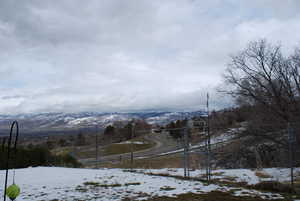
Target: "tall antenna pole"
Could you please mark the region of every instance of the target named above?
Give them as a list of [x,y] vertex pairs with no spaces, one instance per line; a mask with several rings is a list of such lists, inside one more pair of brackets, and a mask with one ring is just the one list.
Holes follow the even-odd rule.
[[208,183],[211,179],[211,157],[210,159],[211,155],[211,144],[210,127],[210,117],[209,112],[210,114],[209,107],[209,93],[207,93],[207,144],[208,148],[207,146],[208,151],[207,149],[208,165],[207,163],[208,167],[208,173],[207,177],[208,179]]
[[194,124],[192,119],[189,119],[187,122],[186,129],[185,127],[186,131],[187,145],[186,150],[187,148],[187,177],[190,178],[190,138],[192,134],[192,132],[193,124]]
[[295,140],[294,130],[290,123],[288,123],[288,131],[289,147],[289,162],[290,170],[290,174],[291,180],[290,178],[291,186],[292,190],[294,190],[294,156],[293,152],[294,154],[293,143],[294,145],[296,138]]
[[133,141],[134,133],[135,125],[134,118],[131,125],[131,171],[133,168]]
[[188,177],[187,176],[187,165],[188,167],[187,160],[187,132],[186,128],[183,128],[182,133],[183,131],[183,135],[184,151],[184,162],[183,160],[184,164],[184,178]]
[[98,170],[98,127],[97,126],[95,127],[96,131],[96,140],[95,138],[96,142],[96,167]]

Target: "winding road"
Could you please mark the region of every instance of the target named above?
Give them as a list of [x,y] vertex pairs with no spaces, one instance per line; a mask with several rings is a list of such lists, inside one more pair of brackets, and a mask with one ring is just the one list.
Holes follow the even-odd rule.
[[[133,153],[134,157],[135,158],[139,159],[153,155],[155,155],[176,150],[178,149],[178,147],[175,141],[166,133],[161,133],[159,134],[153,133],[145,135],[146,139],[155,143],[155,146],[148,149],[137,151]],[[98,163],[107,163],[105,162],[117,163],[121,161],[119,160],[127,160],[131,158],[131,153],[129,152],[130,153],[119,154],[104,156],[99,156]],[[84,159],[78,159],[78,161],[86,166],[91,166],[96,165],[96,161],[97,162],[95,158],[86,158]]]

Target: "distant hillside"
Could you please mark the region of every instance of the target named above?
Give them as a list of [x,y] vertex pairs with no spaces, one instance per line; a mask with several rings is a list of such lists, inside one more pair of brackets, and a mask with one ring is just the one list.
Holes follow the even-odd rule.
[[196,116],[202,116],[206,114],[205,112],[201,111],[196,111],[194,112],[146,112],[124,113],[102,113],[92,112],[70,113],[50,113],[32,114],[10,115],[0,115],[0,135],[6,134],[12,121],[16,120],[19,122],[21,131],[28,134],[38,133],[42,134],[57,133],[61,133],[62,130],[65,133],[80,129],[95,129],[96,125],[100,129],[102,129],[116,121],[129,121],[133,119],[142,119],[146,121],[150,124],[164,125],[168,123],[179,119],[190,118]]

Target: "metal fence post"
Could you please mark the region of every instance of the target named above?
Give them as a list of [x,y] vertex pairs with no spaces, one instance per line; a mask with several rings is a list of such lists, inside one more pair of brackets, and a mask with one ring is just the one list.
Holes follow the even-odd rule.
[[187,140],[187,162],[188,166],[187,164],[188,172],[188,177],[190,177],[190,139],[193,126],[193,121],[191,118],[189,121],[188,119],[186,133],[187,138],[186,136]]
[[295,135],[294,130],[290,123],[288,123],[288,133],[289,149],[289,160],[290,172],[291,188],[294,189],[294,148],[293,143],[294,145],[296,138],[295,140]]
[[183,165],[184,163],[184,176],[186,179],[187,175],[187,154],[186,139],[186,129],[184,129],[186,128],[182,129],[183,138],[184,152]]
[[98,170],[98,132],[97,134],[98,130],[97,125],[96,127],[96,140],[95,138],[96,142],[96,145],[95,143],[96,147],[96,167]]
[[209,105],[209,95],[207,92],[207,179],[208,183],[210,182],[211,178],[211,144],[210,127],[210,117],[209,112],[210,114]]
[[131,125],[131,171],[133,168],[133,158],[134,160],[133,151],[133,141],[135,125],[134,120]]

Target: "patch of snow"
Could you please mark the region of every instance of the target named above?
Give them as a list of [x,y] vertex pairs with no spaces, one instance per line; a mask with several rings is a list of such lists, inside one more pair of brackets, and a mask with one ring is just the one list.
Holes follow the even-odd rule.
[[135,144],[139,145],[148,144],[147,142],[135,141],[123,141],[125,142],[115,143],[116,144]]
[[234,195],[237,196],[247,196],[254,197],[258,195],[260,195],[258,196],[264,199],[270,199],[274,200],[279,199],[284,199],[284,197],[282,195],[274,193],[263,192],[259,192],[255,190],[241,189],[243,190],[238,190],[234,192]]
[[74,119],[68,122],[69,125],[76,125],[80,124],[84,122],[90,122],[96,120],[96,118],[94,117],[82,117],[84,118],[80,118]]
[[[233,188],[215,185],[205,185],[198,181],[193,181],[181,180],[169,177],[148,175],[140,173],[129,172],[119,169],[80,169],[68,168],[46,167],[37,167],[33,168],[17,169],[15,181],[21,187],[21,194],[17,199],[18,201],[33,200],[38,201],[45,200],[47,201],[56,199],[65,201],[82,200],[120,201],[126,197],[140,200],[155,196],[166,196],[173,197],[177,195],[189,192],[196,193],[204,193],[217,190],[222,192],[233,190]],[[138,170],[143,172],[152,171],[164,171],[171,174],[176,173],[181,173],[182,169],[164,169],[162,170]],[[281,195],[275,194],[262,194],[257,191],[252,190],[247,193],[269,197],[278,197]],[[248,171],[243,170],[237,171],[235,169],[237,177],[242,175]],[[5,172],[3,169],[0,173],[0,181],[4,181]],[[9,180],[8,184],[12,184],[12,173],[10,170]],[[248,190],[240,189],[240,192],[236,192],[237,196]],[[195,176],[201,172],[194,171],[192,175]],[[3,189],[0,190],[0,196],[3,197]],[[92,182],[89,184],[83,184],[86,182]],[[164,188],[170,188],[164,191]]]
[[[256,174],[257,170],[247,169],[220,169],[212,171],[212,179],[229,180],[233,180],[236,182],[245,182],[250,185],[254,185],[263,181],[273,181],[286,182],[290,180],[290,168],[266,168],[258,172],[265,173],[269,177],[265,178],[258,177]],[[163,169],[154,169],[140,170],[146,173],[163,174],[167,174],[175,176],[184,176],[184,169],[180,168],[165,168]],[[197,178],[202,177],[206,174],[206,170],[195,170],[190,172],[191,177]],[[295,179],[300,178],[300,168],[295,168],[294,171]]]
[[[201,183],[197,182],[184,181],[171,178],[155,176],[151,176],[143,174],[125,172],[119,169],[99,169],[101,170],[87,169],[61,168],[48,167],[35,167],[37,168],[16,169],[16,183],[21,187],[21,194],[17,201],[34,200],[51,200],[56,199],[68,201],[79,200],[89,200],[89,199],[105,201],[114,200],[121,200],[126,197],[136,197],[140,192],[145,193],[149,196],[173,196],[188,192],[192,192],[196,193],[199,189],[204,192],[208,192],[219,189],[220,187],[216,185],[211,185],[205,186]],[[121,186],[111,187],[99,187],[95,190],[95,186],[87,186],[83,184],[86,182],[95,182],[100,184],[109,186],[110,185],[118,184]],[[5,171],[0,171],[0,180],[4,182]],[[165,187],[169,187],[174,188],[174,190],[168,191],[161,190]],[[12,184],[11,175],[8,183]],[[141,183],[137,185],[129,185],[133,183]],[[3,191],[1,188],[1,196],[3,196]]]

